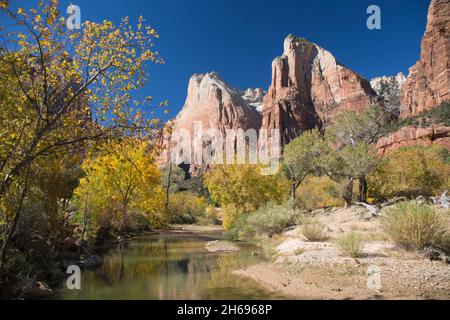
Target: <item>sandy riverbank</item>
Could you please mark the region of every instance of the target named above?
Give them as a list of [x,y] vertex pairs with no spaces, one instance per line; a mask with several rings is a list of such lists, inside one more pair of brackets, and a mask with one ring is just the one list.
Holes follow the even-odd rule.
[[[254,279],[266,288],[300,299],[450,299],[450,265],[440,261],[431,261],[420,253],[405,251],[387,240],[380,230],[379,218],[373,217],[361,208],[350,208],[316,212],[315,217],[326,226],[329,238],[326,242],[308,242],[301,234],[300,227],[294,228],[285,232],[277,238],[269,240],[266,244],[274,246],[275,253],[272,260],[235,271],[235,274]],[[340,252],[335,245],[336,237],[350,231],[356,231],[365,237],[365,243],[362,257],[357,259],[347,257]],[[374,282],[373,270],[379,270],[379,286],[367,285]]]

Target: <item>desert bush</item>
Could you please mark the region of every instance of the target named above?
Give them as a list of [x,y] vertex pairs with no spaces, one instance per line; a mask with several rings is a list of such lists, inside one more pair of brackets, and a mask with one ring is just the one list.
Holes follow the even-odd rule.
[[293,210],[291,202],[288,201],[282,204],[270,203],[265,205],[255,212],[249,215],[247,222],[250,225],[254,228],[256,233],[261,235],[264,234],[270,236],[280,233],[285,229],[293,225],[295,225],[302,213],[298,210]]
[[369,178],[369,189],[370,194],[379,199],[388,199],[397,196],[404,196],[414,198],[420,195],[427,196],[431,196],[439,194],[449,189],[450,185],[450,163],[449,151],[442,147],[438,146],[415,146],[413,147],[406,147],[392,152],[387,155],[374,173]]
[[288,201],[281,204],[271,203],[264,205],[254,212],[240,217],[238,218],[230,229],[230,234],[233,234],[235,238],[251,238],[264,235],[271,237],[276,234],[280,233],[285,229],[298,223],[302,214],[299,210],[292,210],[292,201]]
[[419,250],[429,246],[439,246],[448,247],[449,233],[449,215],[444,213],[438,209],[428,204],[414,201],[400,203],[385,209],[383,215],[382,227],[389,237],[396,243],[403,246],[408,249],[415,249]]
[[359,234],[353,231],[352,231],[347,234],[337,239],[336,244],[337,248],[344,253],[344,254],[353,258],[356,258],[361,257],[363,250],[364,246],[364,242],[362,236]]
[[205,216],[206,202],[204,198],[190,192],[181,192],[172,194],[169,202],[168,213],[168,217],[170,222],[180,224],[186,223],[191,224],[197,222],[198,219]]
[[317,221],[311,220],[310,221],[306,220],[305,222],[304,220],[304,225],[302,226],[301,231],[303,235],[308,241],[319,242],[324,241],[328,239],[328,236],[325,229],[325,225]]
[[297,207],[307,210],[311,210],[319,208],[338,206],[345,205],[341,197],[342,187],[337,183],[327,177],[308,177],[297,190],[296,203]]

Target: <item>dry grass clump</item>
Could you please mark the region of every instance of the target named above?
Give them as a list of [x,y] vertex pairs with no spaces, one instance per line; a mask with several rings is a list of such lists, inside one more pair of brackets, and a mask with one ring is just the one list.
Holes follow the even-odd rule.
[[359,234],[353,231],[351,231],[351,232],[337,239],[336,244],[339,250],[340,250],[346,255],[353,258],[357,258],[362,256],[364,246],[364,242],[362,236]]
[[415,201],[401,203],[389,208],[385,209],[382,224],[383,229],[394,242],[408,249],[420,250],[431,246],[448,247],[450,238],[449,227],[449,217],[445,213],[430,205],[425,203],[420,203]]

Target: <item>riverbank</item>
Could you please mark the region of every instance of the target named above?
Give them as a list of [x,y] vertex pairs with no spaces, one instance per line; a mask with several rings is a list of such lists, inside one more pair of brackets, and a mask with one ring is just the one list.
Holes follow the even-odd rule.
[[[337,208],[326,211],[322,210],[314,212],[314,217],[325,226],[328,237],[326,241],[308,242],[302,234],[301,227],[291,228],[275,238],[265,241],[263,245],[272,248],[273,254],[270,261],[257,264],[235,271],[235,274],[252,279],[271,290],[300,299],[450,299],[450,265],[442,261],[432,261],[421,253],[406,251],[389,242],[380,230],[380,218],[372,215],[365,209],[353,207],[347,209]],[[359,232],[365,240],[362,256],[356,259],[344,256],[336,246],[336,238],[349,231]]]

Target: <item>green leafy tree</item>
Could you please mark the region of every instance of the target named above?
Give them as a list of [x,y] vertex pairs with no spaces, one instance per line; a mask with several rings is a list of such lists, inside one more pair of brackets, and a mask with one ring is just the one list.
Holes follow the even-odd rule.
[[319,171],[319,159],[323,150],[323,138],[318,130],[310,130],[312,131],[307,131],[292,141],[286,146],[283,153],[283,157],[286,174],[291,184],[291,196],[293,200],[292,203],[295,205],[296,192],[301,183],[311,174]]
[[386,119],[386,113],[380,111],[379,107],[373,106],[360,113],[352,111],[345,111],[338,116],[331,127],[326,131],[326,138],[328,147],[324,149],[322,160],[322,168],[331,178],[344,184],[343,191],[343,198],[348,206],[351,204],[353,192],[353,184],[354,180],[359,180],[359,201],[364,202],[367,200],[368,185],[367,184],[367,177],[376,167],[379,162],[379,157],[373,145],[382,134]]

